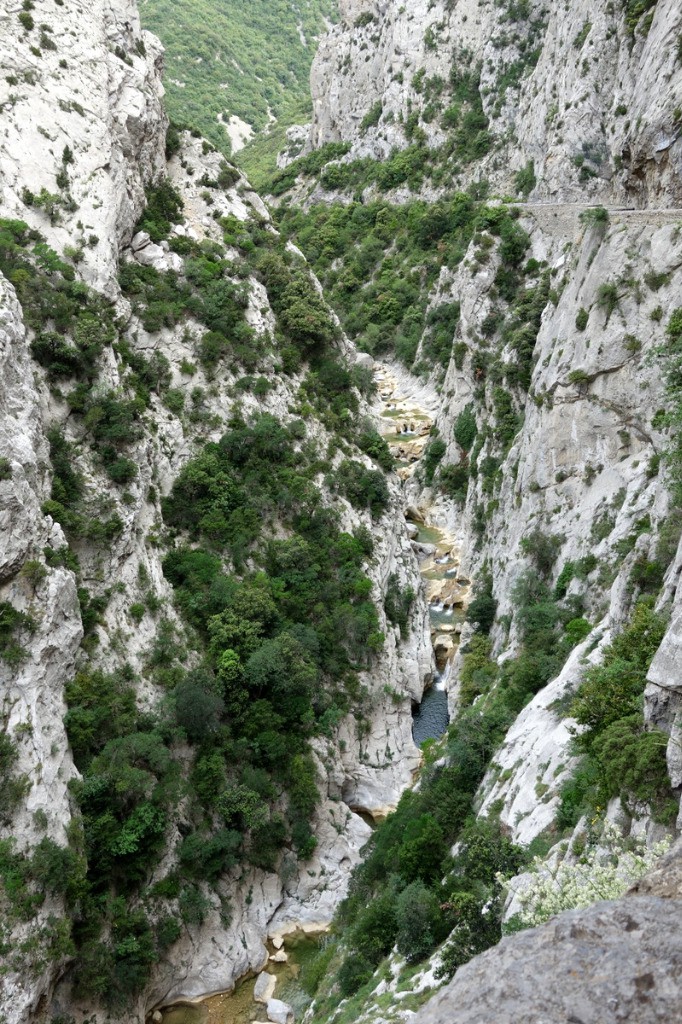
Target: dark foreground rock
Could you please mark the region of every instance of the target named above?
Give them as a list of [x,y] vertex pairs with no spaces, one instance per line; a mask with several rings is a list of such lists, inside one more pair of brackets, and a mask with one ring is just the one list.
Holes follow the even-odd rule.
[[565,913],[541,926],[507,938],[460,969],[452,982],[435,996],[417,1015],[414,1024],[627,1024],[670,1024],[682,1020],[682,900],[680,896],[682,861],[678,848],[661,868],[623,899]]

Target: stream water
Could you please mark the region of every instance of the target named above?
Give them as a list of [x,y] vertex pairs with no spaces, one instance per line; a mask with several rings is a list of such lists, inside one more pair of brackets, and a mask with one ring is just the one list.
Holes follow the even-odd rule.
[[[458,631],[463,620],[469,581],[459,578],[459,564],[453,538],[429,519],[428,510],[424,510],[423,521],[414,523],[417,533],[413,537],[420,549],[420,572],[425,581],[429,608],[432,640],[439,672],[413,713],[413,739],[419,747],[427,740],[439,738],[446,730],[449,723],[447,688],[450,665],[458,640]],[[379,365],[376,374],[379,397],[380,430],[397,461],[399,474],[404,481],[411,476],[426,447],[433,421],[418,392],[404,383],[392,368]]]
[[[207,997],[199,1002],[176,1004],[162,1011],[163,1024],[247,1024],[267,1020],[265,1005],[254,1000],[255,975],[239,981],[232,992],[226,992]],[[302,967],[319,952],[319,942],[317,938],[298,934],[287,939],[283,948],[287,957],[286,961],[279,962],[269,959],[266,970],[277,978],[274,996],[293,1006],[298,1021],[311,1001],[298,981]],[[277,955],[273,947],[270,955]]]
[[434,681],[432,685],[424,694],[421,702],[413,713],[413,737],[417,746],[421,747],[426,740],[433,739],[438,739],[447,729],[449,722],[448,699],[446,683],[443,677],[440,673]]

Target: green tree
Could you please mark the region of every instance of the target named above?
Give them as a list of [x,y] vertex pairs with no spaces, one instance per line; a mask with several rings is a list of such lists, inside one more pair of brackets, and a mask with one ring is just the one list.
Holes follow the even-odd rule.
[[405,956],[408,962],[417,962],[429,954],[437,940],[438,926],[441,915],[438,898],[420,879],[416,879],[399,894],[396,901],[397,943],[398,951]]

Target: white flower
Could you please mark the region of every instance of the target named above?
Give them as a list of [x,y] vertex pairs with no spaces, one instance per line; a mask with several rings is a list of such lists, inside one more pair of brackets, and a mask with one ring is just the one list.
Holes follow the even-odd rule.
[[[516,894],[521,908],[519,918],[525,926],[537,926],[552,916],[565,910],[585,907],[599,900],[612,900],[618,898],[633,884],[651,869],[657,860],[669,849],[672,841],[668,838],[647,849],[645,839],[641,837],[627,841],[611,822],[605,822],[599,835],[594,837],[577,863],[562,862],[553,866],[536,857],[531,870],[537,873],[537,877],[524,889]],[[498,876],[498,880],[510,891],[509,882]]]

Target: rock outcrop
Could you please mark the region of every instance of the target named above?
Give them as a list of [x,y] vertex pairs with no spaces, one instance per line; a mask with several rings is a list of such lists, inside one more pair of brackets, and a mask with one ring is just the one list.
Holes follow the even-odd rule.
[[460,968],[452,982],[431,999],[415,1018],[415,1024],[488,1024],[493,1020],[498,1024],[563,1024],[566,1020],[582,1024],[613,1024],[626,1020],[643,1024],[674,1021],[679,1013],[679,988],[677,980],[682,962],[682,938],[678,925],[682,904],[680,877],[681,850],[678,844],[656,871],[636,885],[635,892],[617,901],[598,903],[586,909],[565,912],[539,927],[509,937]]
[[120,245],[128,241],[144,204],[144,186],[165,169],[164,145],[167,120],[162,105],[163,90],[160,77],[162,52],[158,39],[141,29],[136,0],[67,0],[61,6],[38,0],[30,12],[17,4],[6,5],[0,15],[0,63],[3,69],[0,96],[5,131],[0,142],[0,207],[4,216],[24,220],[44,234],[52,247],[61,252],[65,246],[80,252],[79,272],[87,283],[114,295]]
[[461,122],[462,76],[468,76],[486,119],[471,128],[489,130],[495,140],[489,154],[460,170],[459,181],[486,179],[502,192],[509,190],[513,174],[532,164],[537,182],[533,196],[543,201],[574,202],[607,197],[613,204],[675,206],[682,197],[682,76],[678,46],[682,17],[677,0],[659,0],[639,21],[636,31],[628,25],[623,7],[603,1],[551,7],[534,0],[528,4],[442,0],[348,0],[341,5],[341,20],[322,41],[311,72],[314,112],[310,138],[314,147],[333,140],[352,143],[351,157],[380,157],[414,144],[416,125],[429,145],[442,145]]

